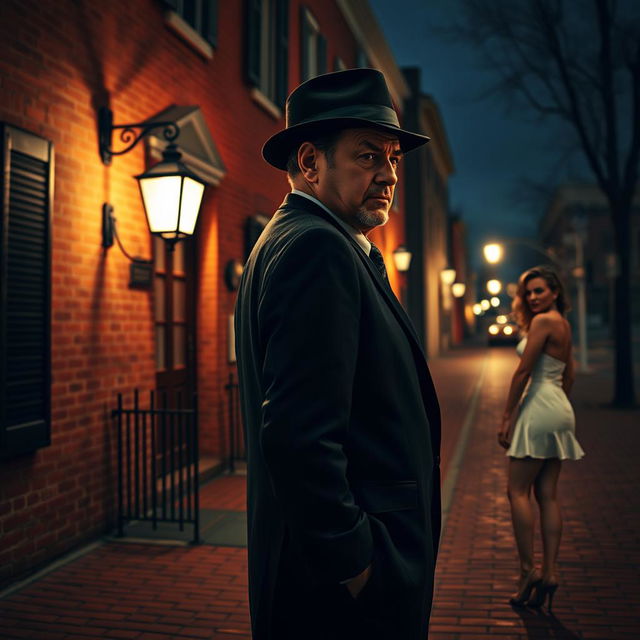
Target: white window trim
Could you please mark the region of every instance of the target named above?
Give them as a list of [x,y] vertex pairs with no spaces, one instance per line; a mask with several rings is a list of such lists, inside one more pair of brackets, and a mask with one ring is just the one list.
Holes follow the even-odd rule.
[[167,11],[165,14],[165,22],[172,30],[191,46],[201,55],[206,59],[212,59],[214,55],[214,51],[212,46],[194,29],[180,16],[175,11]]
[[317,55],[318,39],[320,35],[320,28],[318,22],[308,8],[304,6],[304,18],[311,30],[310,39],[306,42],[301,42],[301,46],[304,47],[310,45],[306,53],[309,66],[309,70],[301,70],[304,71],[309,71],[309,79],[318,75],[318,71],[319,61]]
[[281,119],[283,115],[282,110],[267,97],[261,90],[256,87],[251,89],[250,94],[253,100],[272,117],[277,120]]
[[303,10],[305,14],[305,16],[308,21],[310,25],[315,31],[317,33],[320,31],[319,24],[315,17],[314,16],[307,7],[304,7]]

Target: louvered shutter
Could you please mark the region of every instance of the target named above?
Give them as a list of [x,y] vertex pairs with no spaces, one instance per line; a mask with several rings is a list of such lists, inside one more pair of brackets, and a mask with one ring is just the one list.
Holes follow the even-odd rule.
[[246,0],[247,12],[245,44],[245,60],[247,81],[251,86],[260,87],[261,26],[262,16],[262,5],[261,0]]
[[202,33],[207,41],[213,46],[217,46],[217,30],[218,8],[218,4],[217,0],[203,0],[202,7]]
[[6,457],[35,450],[50,443],[50,273],[51,269],[50,224],[53,182],[53,145],[40,137],[17,128],[0,123],[2,146],[2,183],[0,221],[0,457]]
[[276,72],[275,101],[278,107],[284,108],[288,92],[288,50],[289,28],[289,4],[288,0],[276,0],[276,45],[275,56]]

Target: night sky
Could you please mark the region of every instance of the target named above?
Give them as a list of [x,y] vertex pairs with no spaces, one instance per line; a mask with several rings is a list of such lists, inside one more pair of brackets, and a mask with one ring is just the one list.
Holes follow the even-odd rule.
[[[452,151],[455,171],[449,183],[451,209],[463,218],[469,230],[469,251],[472,264],[478,267],[482,264],[481,245],[494,235],[535,238],[539,219],[545,213],[546,197],[525,185],[526,181],[549,185],[557,184],[560,179],[577,178],[585,173],[578,156],[567,162],[560,162],[564,149],[573,144],[571,139],[558,134],[558,126],[538,119],[530,113],[508,107],[507,101],[499,96],[483,98],[494,77],[490,71],[481,69],[477,55],[467,44],[448,41],[437,30],[456,17],[457,0],[368,0],[399,66],[419,66],[422,71],[422,90],[438,102]],[[509,259],[522,263],[510,269],[505,263],[503,277],[512,279],[526,261],[544,261],[544,257],[511,248]]]

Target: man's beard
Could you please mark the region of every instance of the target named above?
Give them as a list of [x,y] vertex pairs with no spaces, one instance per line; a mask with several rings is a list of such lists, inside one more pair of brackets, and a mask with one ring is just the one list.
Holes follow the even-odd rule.
[[363,207],[356,212],[356,219],[362,227],[371,228],[383,225],[388,221],[389,215],[387,211],[378,210],[370,211]]

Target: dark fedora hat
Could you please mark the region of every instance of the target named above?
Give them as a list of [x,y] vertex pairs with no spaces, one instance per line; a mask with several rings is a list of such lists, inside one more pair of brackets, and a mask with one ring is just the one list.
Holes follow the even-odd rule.
[[376,69],[360,68],[319,75],[301,84],[289,96],[286,103],[286,128],[269,138],[263,146],[262,155],[267,162],[279,169],[285,170],[289,154],[296,146],[312,137],[340,129],[368,127],[389,132],[397,137],[403,151],[407,152],[429,141],[429,137],[401,129],[383,74]]

